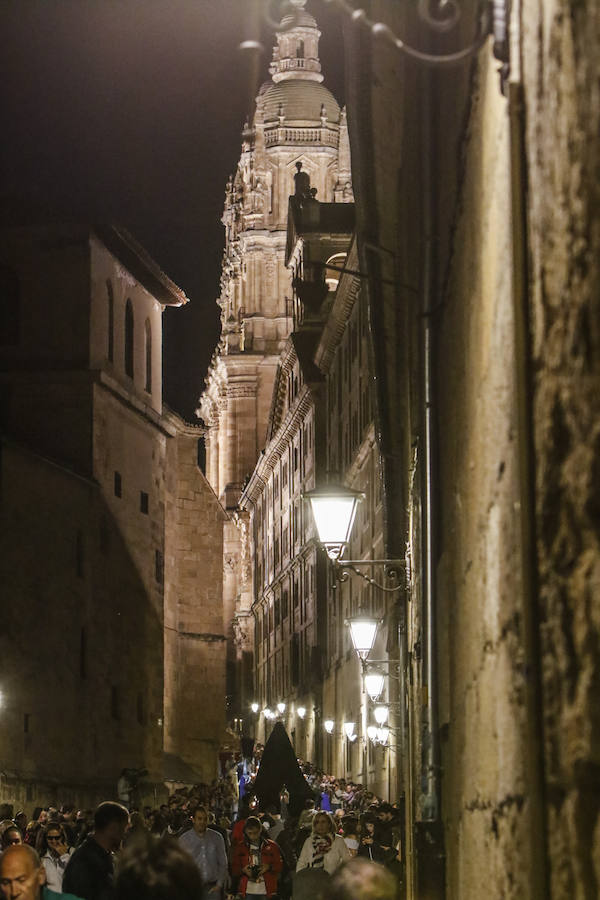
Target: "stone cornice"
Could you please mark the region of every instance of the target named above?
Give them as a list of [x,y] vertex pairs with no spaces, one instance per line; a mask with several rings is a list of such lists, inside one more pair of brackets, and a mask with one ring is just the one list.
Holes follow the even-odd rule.
[[123,406],[131,410],[141,417],[150,425],[169,437],[174,437],[178,431],[178,427],[169,415],[163,416],[148,404],[128,392],[122,385],[103,370],[96,370],[95,382],[119,401]]
[[280,427],[263,452],[247,484],[239,504],[244,506],[244,501],[248,500],[253,506],[262,492],[261,488],[267,484],[276,464],[280,460],[293,437],[298,431],[306,416],[315,403],[313,393],[310,388],[304,386]]

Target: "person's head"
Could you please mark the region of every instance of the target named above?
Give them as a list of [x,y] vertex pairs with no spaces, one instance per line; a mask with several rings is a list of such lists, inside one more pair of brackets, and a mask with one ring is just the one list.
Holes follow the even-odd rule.
[[365,858],[355,857],[340,867],[334,875],[328,887],[328,900],[398,900],[398,883],[392,873],[379,864]]
[[313,816],[312,827],[313,833],[322,836],[329,834],[333,835],[335,832],[332,818],[327,812],[319,811]]
[[38,816],[38,821],[41,825],[45,825],[46,824],[48,820],[49,814],[47,809],[41,809]]
[[27,825],[27,817],[24,811],[20,811],[15,815],[14,821],[23,834],[25,832]]
[[40,900],[43,885],[46,879],[46,873],[38,855],[32,847],[22,844],[8,846],[0,856],[0,896],[5,900]]
[[361,823],[363,835],[367,836],[371,836],[374,834],[375,828],[377,821],[377,817],[370,813],[365,813],[362,817]]
[[60,855],[59,848],[67,844],[66,836],[63,826],[57,823],[49,823],[45,830],[42,846],[42,852],[49,850],[52,855]]
[[259,842],[263,830],[261,820],[255,816],[250,816],[246,821],[243,830],[246,837],[251,844],[255,844]]
[[94,813],[94,838],[105,850],[114,851],[119,850],[129,823],[129,812],[125,807],[115,801],[106,801],[99,804]]
[[193,827],[197,834],[201,835],[206,832],[208,824],[208,814],[206,808],[202,805],[197,805],[192,812],[192,819]]
[[395,810],[388,802],[384,802],[379,805],[378,811],[378,817],[380,821],[384,822],[388,822],[392,820]]
[[22,843],[22,836],[18,827],[14,824],[7,827],[2,834],[1,846],[3,850],[12,845],[18,845]]
[[142,830],[146,830],[146,826],[143,814],[137,811],[132,813],[131,813],[129,821],[129,832],[136,832]]
[[354,816],[345,816],[341,821],[342,831],[343,837],[352,836],[356,836],[358,832],[358,819]]
[[179,844],[176,839],[169,836],[158,838],[148,834],[141,834],[125,850],[120,860],[114,890],[115,900],[201,900],[203,887],[199,870],[190,856]]

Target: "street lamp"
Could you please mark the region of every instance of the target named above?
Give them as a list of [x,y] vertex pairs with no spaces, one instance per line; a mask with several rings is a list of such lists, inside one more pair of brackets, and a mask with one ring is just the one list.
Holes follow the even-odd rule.
[[373,647],[378,626],[382,620],[372,617],[367,614],[359,613],[357,616],[346,618],[345,623],[350,629],[353,646],[358,655],[362,660],[366,660]]
[[389,736],[389,729],[385,725],[377,729],[377,739],[380,744],[386,746]]
[[283,714],[286,708],[286,704],[284,702],[281,702],[277,703],[277,709],[280,714]]
[[365,669],[364,682],[367,693],[373,702],[376,702],[382,694],[385,682],[385,675],[379,668],[372,666],[367,666]]
[[355,729],[355,722],[344,722],[343,727],[346,736],[349,740],[353,740]]
[[329,734],[332,734],[334,727],[335,724],[333,720],[328,719],[323,722],[325,731]]
[[254,701],[251,705],[251,708],[252,712],[256,714],[258,712],[259,708],[259,704],[255,702]]
[[382,705],[375,707],[374,712],[374,717],[376,721],[380,727],[384,726],[388,719],[389,711],[387,706]]
[[305,708],[301,706],[297,708],[297,712],[298,716],[303,720],[306,714],[306,708]]
[[331,560],[338,560],[344,548],[348,543],[358,504],[365,497],[362,492],[352,490],[342,486],[328,485],[303,494],[310,502],[312,511],[320,542],[324,547]]
[[319,542],[325,550],[333,564],[336,580],[345,581],[348,577],[348,571],[352,571],[374,586],[385,592],[401,590],[402,583],[390,587],[380,584],[371,577],[359,570],[364,567],[372,568],[382,566],[390,577],[396,577],[395,568],[404,568],[410,578],[409,563],[404,559],[382,559],[364,560],[343,559],[342,554],[349,541],[358,503],[364,498],[364,494],[341,485],[330,484],[302,494],[310,503]]

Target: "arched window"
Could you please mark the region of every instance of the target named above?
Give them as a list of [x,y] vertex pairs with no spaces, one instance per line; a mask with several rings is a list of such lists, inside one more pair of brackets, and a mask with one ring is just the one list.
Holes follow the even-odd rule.
[[149,319],[146,319],[145,326],[145,388],[146,392],[151,393],[152,387],[152,342],[151,327]]
[[336,291],[341,274],[339,270],[344,268],[347,256],[347,253],[337,253],[327,259],[326,266],[331,265],[335,266],[335,268],[325,268],[325,279],[329,291]]
[[305,54],[304,41],[300,40],[297,45],[296,52],[296,57],[299,58],[304,58]]
[[110,362],[114,362],[114,298],[112,285],[109,279],[106,283],[107,291],[107,357]]
[[10,267],[0,266],[0,346],[18,345],[20,338],[20,288],[18,276]]
[[132,378],[134,377],[134,324],[133,309],[131,300],[127,299],[125,311],[125,334],[124,357],[125,373]]

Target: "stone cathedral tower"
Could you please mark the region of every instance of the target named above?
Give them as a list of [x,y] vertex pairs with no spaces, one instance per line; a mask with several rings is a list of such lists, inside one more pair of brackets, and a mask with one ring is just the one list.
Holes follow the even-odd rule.
[[225,625],[229,635],[229,663],[232,715],[241,708],[244,681],[243,660],[250,666],[252,587],[248,562],[245,558],[244,520],[237,510],[240,493],[265,444],[274,380],[281,350],[293,327],[291,273],[284,267],[289,195],[294,194],[294,177],[300,165],[322,202],[352,202],[349,141],[345,112],[324,84],[318,53],[320,33],[314,18],[305,8],[306,0],[294,0],[295,11],[282,20],[270,68],[271,79],[261,85],[253,119],[244,126],[241,156],[235,173],[227,185],[223,222],[226,232],[219,301],[221,309],[221,337],[210,367],[199,408],[206,425],[206,475],[231,518],[225,529],[224,591]]

